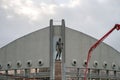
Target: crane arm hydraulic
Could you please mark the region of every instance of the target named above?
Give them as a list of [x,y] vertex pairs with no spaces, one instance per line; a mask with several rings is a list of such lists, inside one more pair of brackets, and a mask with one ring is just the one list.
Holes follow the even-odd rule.
[[105,39],[108,35],[109,37],[110,32],[111,34],[116,28],[116,30],[120,30],[120,24],[115,24],[115,26],[108,32],[100,39],[94,44],[91,46],[88,52],[86,66],[84,76],[84,80],[86,80],[88,68],[88,64],[91,57],[92,51]]

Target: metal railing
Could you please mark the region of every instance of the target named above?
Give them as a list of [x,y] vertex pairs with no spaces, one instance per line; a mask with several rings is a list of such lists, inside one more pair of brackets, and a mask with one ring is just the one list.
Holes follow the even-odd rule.
[[[99,79],[104,79],[102,78],[107,79],[119,79],[120,80],[120,71],[113,70],[99,69],[94,69],[90,68],[92,69],[88,69],[87,78],[92,79],[96,79],[94,78]],[[71,79],[75,80],[78,79],[77,80],[79,79],[77,78],[82,78],[81,79],[85,77],[84,74],[85,68],[66,68],[66,76],[67,80],[71,80]],[[76,78],[77,79],[74,79],[72,78]],[[112,73],[113,74],[110,73],[111,71]]]
[[[20,80],[18,79],[22,80],[27,79],[33,80],[31,79],[35,80],[33,79],[37,80],[37,79],[41,80],[43,78],[50,78],[50,72],[49,68],[39,68],[41,69],[36,70],[38,69],[34,69],[37,71],[33,72],[32,73],[29,69],[27,73],[25,73],[26,71],[25,70],[27,69],[22,70],[24,69],[20,70],[25,72],[19,73],[15,73],[16,70],[11,70],[14,71],[14,75],[12,71],[12,74],[9,73],[11,72],[7,73],[1,73],[6,71],[1,71],[0,72],[1,72],[0,75],[0,80]],[[8,72],[10,70],[7,71]]]

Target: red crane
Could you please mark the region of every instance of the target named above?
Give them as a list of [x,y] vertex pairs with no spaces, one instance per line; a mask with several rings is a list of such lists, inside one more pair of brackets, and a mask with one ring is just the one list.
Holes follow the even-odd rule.
[[105,39],[108,35],[109,37],[109,34],[113,32],[115,29],[120,30],[120,24],[115,24],[115,26],[107,33],[100,39],[93,45],[91,46],[88,52],[86,66],[84,76],[84,80],[88,79],[85,77],[87,77],[88,65],[89,61],[91,57],[92,51]]

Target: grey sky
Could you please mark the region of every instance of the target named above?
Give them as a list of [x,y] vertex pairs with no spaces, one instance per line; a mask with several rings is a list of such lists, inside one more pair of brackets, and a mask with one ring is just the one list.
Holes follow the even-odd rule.
[[[18,38],[32,32],[37,30],[48,26],[49,24],[49,20],[52,19],[60,21],[61,19],[65,19],[66,22],[66,26],[79,31],[87,34],[98,39],[100,38],[114,26],[114,24],[119,23],[120,23],[120,0],[0,0],[0,47],[1,47]],[[107,44],[113,47],[119,51],[120,51],[120,31],[116,31],[116,29],[105,41]],[[55,24],[60,24],[60,22],[55,22]]]

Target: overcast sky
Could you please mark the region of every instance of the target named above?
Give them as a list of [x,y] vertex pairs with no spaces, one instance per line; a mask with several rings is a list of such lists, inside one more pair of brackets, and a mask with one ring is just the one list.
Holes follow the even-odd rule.
[[[60,24],[61,19],[65,19],[66,25],[68,27],[79,31],[89,35],[93,37],[98,39],[100,38],[113,27],[116,23],[120,23],[120,0],[0,0],[0,47],[2,47],[7,44],[18,38],[23,36],[27,34],[45,27],[49,26],[49,20],[52,19],[54,20],[54,24]],[[115,30],[104,42],[111,46],[117,50],[120,51],[120,31]]]

